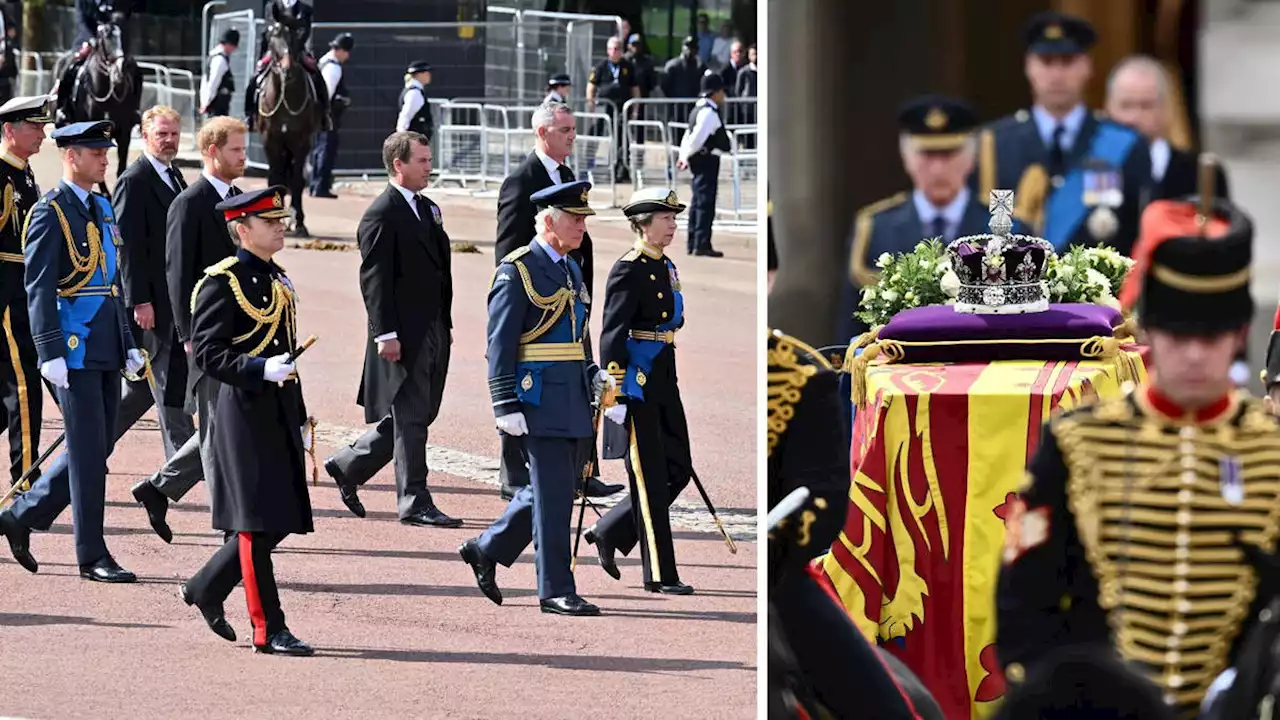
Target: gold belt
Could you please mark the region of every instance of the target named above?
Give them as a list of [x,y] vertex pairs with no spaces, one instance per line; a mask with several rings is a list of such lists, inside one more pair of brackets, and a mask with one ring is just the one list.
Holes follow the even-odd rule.
[[24,256],[20,253],[0,252],[0,262],[7,262],[20,264],[24,263]]
[[576,342],[540,343],[530,343],[518,347],[517,361],[538,362],[575,361],[585,360],[586,356],[582,341]]
[[58,295],[63,297],[102,296],[118,296],[119,292],[118,288],[114,284],[106,286],[91,286],[87,285],[72,292],[65,290],[59,290]]
[[644,341],[656,341],[674,345],[676,332],[674,330],[664,331],[629,330],[629,336],[633,339]]

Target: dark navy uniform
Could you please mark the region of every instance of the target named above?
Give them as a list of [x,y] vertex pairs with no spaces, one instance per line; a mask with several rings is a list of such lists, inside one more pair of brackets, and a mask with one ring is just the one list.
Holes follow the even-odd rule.
[[338,135],[345,112],[351,101],[350,95],[345,81],[346,77],[343,65],[336,57],[334,50],[351,51],[354,45],[354,37],[348,33],[341,33],[330,42],[331,50],[321,57],[319,64],[319,70],[323,80],[327,68],[338,73],[338,81],[333,91],[330,106],[330,128],[319,132],[311,157],[312,171],[310,182],[311,195],[324,196],[332,195],[331,190],[333,169],[338,149]]
[[[1271,597],[1256,596],[1256,574],[1238,542],[1273,554],[1280,529],[1280,463],[1275,459],[1280,427],[1259,401],[1233,389],[1217,401],[1195,410],[1180,407],[1160,390],[1159,378],[1124,397],[1085,405],[1049,421],[1028,471],[1029,477],[1006,520],[1004,563],[998,588],[997,649],[1008,680],[1017,684],[1057,647],[1075,644],[1111,645],[1160,687],[1166,701],[1183,717],[1194,718],[1208,687],[1233,662],[1240,639]],[[1215,337],[1247,327],[1254,311],[1249,286],[1253,229],[1248,217],[1221,200],[1203,238],[1190,202],[1149,206],[1143,220],[1153,223],[1120,301],[1128,306],[1135,297],[1140,325],[1186,337]]]
[[[496,270],[489,295],[488,356],[490,396],[498,419],[522,414],[528,431],[523,437],[530,468],[530,485],[519,488],[503,515],[477,538],[464,544],[460,552],[475,572],[481,588],[494,602],[502,603],[493,575],[495,562],[509,567],[535,536],[538,594],[543,612],[577,615],[596,615],[599,609],[579,598],[570,566],[570,522],[575,485],[582,468],[581,440],[593,436],[592,389],[606,378],[595,364],[586,335],[588,296],[578,264],[570,257],[552,258],[552,250],[540,238],[506,256]],[[587,202],[589,182],[556,184],[531,196],[534,204],[580,215],[594,214]]]
[[[396,127],[397,131],[411,131],[421,133],[431,141],[434,131],[434,121],[425,86],[416,79],[409,79],[401,93],[398,100],[399,114]],[[424,61],[418,61],[409,65],[405,73],[409,75],[432,71],[432,67]]]
[[[3,400],[3,416],[8,429],[11,475],[15,482],[31,467],[38,454],[42,418],[43,392],[35,346],[33,341],[24,286],[24,264],[22,232],[28,213],[40,198],[40,191],[27,160],[6,152],[0,155],[0,291],[0,311],[3,315],[5,341],[0,348],[0,396]],[[26,122],[42,125],[52,121],[52,111],[45,96],[15,98],[0,107],[0,122]]]
[[[863,288],[874,286],[878,280],[877,260],[884,252],[893,255],[912,251],[923,239],[936,237],[946,244],[960,237],[988,232],[989,211],[970,190],[962,187],[950,204],[942,208],[935,207],[920,190],[899,193],[861,208],[856,215],[853,232],[848,244],[849,272],[836,331],[836,340],[843,343],[869,328],[855,316]],[[930,95],[908,101],[898,112],[898,125],[917,151],[933,153],[953,153],[965,151],[965,145],[974,142],[972,133],[978,126],[976,114],[968,104],[952,98]]]
[[[993,189],[1015,188],[1016,216],[1030,227],[1031,232],[1051,242],[1059,253],[1074,245],[1109,245],[1128,256],[1137,237],[1141,198],[1152,181],[1150,153],[1146,142],[1137,131],[1090,111],[1081,103],[1065,119],[1054,119],[1037,106],[995,121],[980,134],[977,166],[970,182],[982,199]],[[1027,32],[1028,53],[1052,56],[1067,56],[1085,53],[1096,38],[1087,21],[1053,12],[1037,15],[1029,24]]]
[[[253,628],[252,643],[258,652],[311,655],[311,648],[294,637],[286,626],[273,571],[271,552],[287,535],[312,532],[313,522],[305,472],[302,427],[308,420],[300,382],[294,373],[278,382],[268,375],[273,362],[295,351],[298,341],[296,330],[296,294],[282,267],[241,247],[235,255],[207,269],[192,298],[192,340],[195,365],[220,384],[209,439],[207,472],[213,527],[226,533],[226,543],[183,588],[184,601],[198,606],[216,633],[223,634],[222,603],[242,577]],[[289,216],[284,206],[285,187],[277,186],[228,198],[216,206],[229,221],[252,216],[275,221]]]
[[239,31],[230,28],[221,36],[218,47],[210,53],[206,80],[211,96],[207,101],[206,110],[206,118],[230,115],[231,101],[235,91],[235,81],[230,65],[230,56],[225,46],[238,46],[240,39]]
[[572,82],[568,74],[561,73],[551,76],[548,82],[547,88],[548,92],[544,99],[543,103],[553,102],[570,103],[570,90]]
[[[618,571],[613,558],[614,548],[627,555],[640,540],[645,590],[670,594],[690,594],[694,589],[679,580],[668,508],[690,481],[692,468],[689,432],[677,380],[674,336],[685,323],[684,301],[676,265],[663,252],[640,239],[612,268],[607,282],[600,350],[601,360],[619,388],[618,403],[626,406],[624,425],[605,419],[605,459],[624,458],[630,479],[630,495],[610,510],[584,538],[596,545],[602,566],[616,578]],[[629,217],[644,213],[684,211],[674,191],[662,188],[637,191],[623,211]]]
[[715,217],[720,165],[720,157],[715,152],[728,153],[731,149],[731,142],[722,120],[720,107],[725,97],[724,81],[717,75],[708,72],[701,80],[701,98],[695,105],[688,119],[688,129],[680,146],[680,158],[686,162],[692,175],[692,194],[686,250],[691,254],[721,258],[723,253],[714,249],[711,243],[712,229]]
[[[63,182],[44,195],[30,212],[25,233],[25,281],[33,338],[42,373],[55,386],[65,425],[66,451],[8,512],[21,528],[47,530],[69,502],[72,507],[77,559],[82,576],[106,582],[133,582],[134,575],[121,569],[110,556],[103,535],[106,465],[114,444],[117,407],[121,390],[120,371],[138,372],[144,365],[135,345],[118,278],[118,254],[122,242],[114,221],[114,210],[106,198]],[[73,123],[52,133],[59,147],[111,148],[112,122]],[[4,527],[12,545],[14,536]]]

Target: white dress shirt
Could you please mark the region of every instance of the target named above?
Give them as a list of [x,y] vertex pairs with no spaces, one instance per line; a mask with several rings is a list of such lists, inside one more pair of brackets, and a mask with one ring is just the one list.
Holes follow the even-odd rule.
[[143,155],[147,158],[157,173],[161,177],[162,181],[176,193],[181,192],[182,188],[175,186],[173,181],[168,172],[170,168],[161,162],[156,158],[150,154],[144,151]]
[[[321,57],[319,63],[321,66],[321,74],[326,84],[329,98],[332,99],[335,93],[342,76],[342,64],[336,60],[335,52],[331,49]],[[325,63],[328,60],[332,60],[332,62]]]
[[558,162],[539,149],[535,149],[535,153],[541,161],[549,176],[554,184],[561,184],[561,179],[559,169],[563,164]]
[[[418,92],[409,92],[405,94],[404,102],[397,120],[397,131],[404,131],[408,129],[411,120],[416,115],[426,102],[424,93],[420,91]],[[416,88],[420,90],[425,87],[418,80],[411,80],[408,87]]]
[[[416,201],[418,194],[399,185],[393,181],[389,181],[390,186],[396,189],[404,198],[415,215],[421,222],[421,217],[419,213]],[[398,334],[395,330],[375,337],[375,342],[380,342],[398,339]]]
[[722,125],[717,106],[710,98],[702,98],[697,101],[696,107],[698,114],[693,127],[685,135],[681,142],[679,159],[687,162],[689,157],[700,150],[707,141]]
[[200,95],[201,107],[207,107],[212,101],[224,76],[229,70],[229,65],[222,53],[221,44],[212,50],[209,55],[212,59],[209,66],[208,76],[202,80]]
[[221,199],[225,200],[227,198],[231,185],[222,181],[214,176],[206,170],[202,172],[202,176],[210,182],[210,183],[218,193]]
[[1162,137],[1152,141],[1150,145],[1150,153],[1152,173],[1152,179],[1157,183],[1161,182],[1167,172],[1171,157],[1171,148],[1167,140]]

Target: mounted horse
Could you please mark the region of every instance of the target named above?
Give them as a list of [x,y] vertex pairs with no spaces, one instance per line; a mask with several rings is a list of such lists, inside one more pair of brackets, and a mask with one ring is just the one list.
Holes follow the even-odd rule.
[[304,223],[303,201],[304,167],[321,124],[316,90],[300,59],[295,57],[290,46],[288,29],[282,23],[273,23],[267,33],[269,60],[256,84],[258,89],[257,110],[252,128],[261,134],[262,143],[269,167],[268,184],[285,186],[290,190],[295,237],[311,237]]
[[82,121],[111,120],[114,125],[114,140],[118,149],[117,177],[127,168],[130,138],[133,127],[139,124],[142,87],[142,75],[132,56],[123,52],[120,25],[123,15],[114,12],[109,21],[98,25],[95,43],[85,63],[76,74],[73,81],[69,115],[59,126]]

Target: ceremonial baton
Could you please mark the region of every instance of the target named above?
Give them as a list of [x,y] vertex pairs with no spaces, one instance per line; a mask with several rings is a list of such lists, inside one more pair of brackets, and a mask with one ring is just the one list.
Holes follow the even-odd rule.
[[725,529],[707,493],[696,472],[690,467],[690,475],[708,510],[712,516],[732,555],[737,553],[737,549],[735,544]]
[[[308,417],[307,420],[311,436],[309,446],[306,451],[310,457],[312,464],[313,487],[318,485],[318,467],[315,457],[315,429],[318,422],[312,417]],[[288,356],[286,362],[293,365],[303,353],[317,341],[318,337],[312,334],[294,351]]]
[[[576,533],[571,563],[571,572],[576,571],[576,564],[583,528],[585,509],[589,502],[586,491],[586,480],[593,475],[595,464],[589,456],[583,467],[582,480],[579,490],[581,497],[581,502],[579,508]],[[593,450],[598,437],[598,432],[608,390],[607,383],[597,395],[593,416]],[[597,516],[601,515],[594,503],[590,503]]]
[[294,351],[289,355],[286,362],[290,364],[294,364],[302,354],[317,341],[318,337],[316,335],[312,334]]
[[802,507],[811,495],[808,487],[799,487],[787,495],[768,512],[766,520],[766,532],[772,532],[784,520]]

